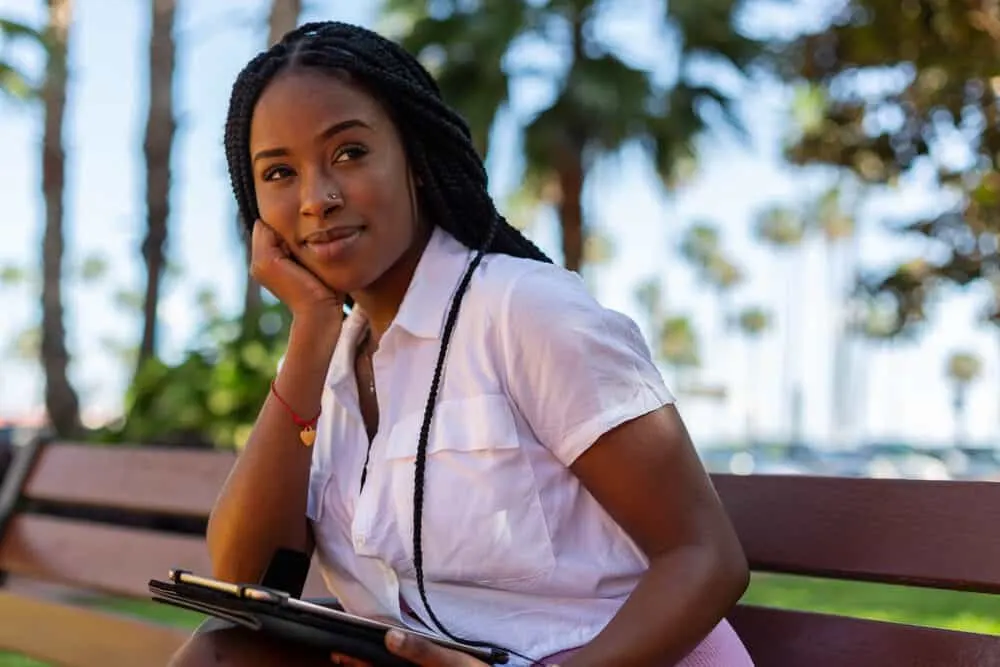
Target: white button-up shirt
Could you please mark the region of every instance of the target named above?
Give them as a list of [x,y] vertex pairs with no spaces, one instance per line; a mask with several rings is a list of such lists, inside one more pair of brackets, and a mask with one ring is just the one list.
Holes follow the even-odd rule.
[[[648,563],[638,548],[574,476],[568,467],[606,431],[673,401],[634,322],[596,303],[578,276],[554,265],[502,255],[487,255],[472,277],[452,334],[427,447],[422,546],[426,590],[431,608],[449,630],[462,638],[492,642],[536,659],[587,643],[608,623],[638,582]],[[397,314],[373,357],[380,425],[370,447],[360,410],[353,364],[359,339],[367,325],[362,311],[356,308],[345,322],[325,384],[310,477],[308,509],[326,582],[345,608],[360,615],[414,624],[401,609],[400,598],[433,629],[417,588],[412,540],[415,452],[447,314],[456,288],[474,253],[438,227],[431,236]]]

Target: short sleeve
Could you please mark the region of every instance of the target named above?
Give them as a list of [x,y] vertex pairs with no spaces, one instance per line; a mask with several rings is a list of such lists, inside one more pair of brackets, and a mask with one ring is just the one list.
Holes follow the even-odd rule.
[[599,438],[613,428],[675,401],[651,357],[650,351],[634,321],[622,314],[603,307],[589,294],[579,276],[557,267],[542,265],[515,278],[505,295],[497,325],[507,387],[513,401],[538,439],[565,465],[569,466]]

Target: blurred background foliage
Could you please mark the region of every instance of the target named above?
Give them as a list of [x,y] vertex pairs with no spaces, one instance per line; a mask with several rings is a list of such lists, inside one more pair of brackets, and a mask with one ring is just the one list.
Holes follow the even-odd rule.
[[[443,94],[464,116],[488,166],[498,150],[513,150],[521,164],[517,181],[500,206],[512,221],[532,235],[542,219],[554,220],[560,261],[595,285],[633,229],[627,215],[612,229],[596,225],[590,208],[599,170],[617,170],[627,155],[656,177],[666,198],[684,190],[702,167],[704,138],[726,134],[751,143],[744,104],[767,85],[789,91],[780,129],[782,152],[790,170],[821,175],[820,186],[751,211],[751,236],[772,254],[767,267],[778,289],[751,302],[741,295],[756,276],[732,243],[732,230],[709,216],[669,221],[666,269],[640,280],[633,291],[651,347],[679,393],[725,404],[740,379],[705,375],[705,360],[720,354],[753,369],[767,341],[782,335],[780,368],[753,371],[779,375],[789,444],[801,441],[803,386],[797,355],[808,326],[802,277],[809,245],[822,245],[829,289],[838,301],[830,316],[831,422],[848,424],[857,380],[849,375],[849,352],[862,342],[872,351],[920,339],[952,287],[976,286],[982,296],[981,321],[1000,324],[1000,130],[996,121],[1000,100],[1000,8],[985,0],[828,0],[680,0],[658,3],[649,28],[661,46],[647,55],[607,39],[607,27],[634,12],[627,3],[587,0],[383,0],[376,11],[378,28],[415,53],[439,81]],[[177,181],[176,130],[182,119],[173,92],[178,78],[178,2],[148,0],[147,82],[142,144],[145,217],[139,247],[143,279],[126,285],[109,278],[106,256],[69,257],[66,246],[64,188],[72,170],[73,146],[64,141],[67,91],[75,79],[67,59],[80,0],[47,0],[36,21],[0,16],[0,85],[5,113],[40,113],[41,188],[44,218],[39,259],[0,263],[0,291],[37,300],[41,320],[5,346],[8,361],[41,366],[47,426],[63,437],[237,448],[244,442],[283,350],[288,314],[247,278],[241,313],[221,312],[214,287],[206,287],[195,302],[201,329],[180,357],[165,355],[157,333],[164,325],[163,294],[185,269],[172,263],[170,186]],[[142,323],[140,336],[107,335],[100,344],[120,365],[133,368],[121,415],[98,426],[82,418],[81,395],[69,372],[74,354],[64,320],[68,286],[87,285]],[[229,25],[250,25],[264,47],[304,20],[337,17],[328,6],[296,0],[266,0],[263,13],[224,17]],[[955,439],[963,439],[967,394],[989,369],[980,354],[956,348],[940,375],[954,390]],[[866,266],[858,247],[861,228],[882,224],[901,239],[921,239],[920,251],[889,266]],[[933,207],[873,220],[868,212],[871,202],[915,185],[933,196]],[[680,270],[694,277],[712,316],[698,320],[672,289]],[[765,10],[771,16],[811,14],[817,19],[785,31],[750,19]],[[757,397],[741,399],[746,443],[760,440]],[[532,109],[518,104],[516,91],[527,84],[548,91]],[[40,52],[45,66],[37,72],[12,54]],[[501,124],[516,146],[494,145]]]

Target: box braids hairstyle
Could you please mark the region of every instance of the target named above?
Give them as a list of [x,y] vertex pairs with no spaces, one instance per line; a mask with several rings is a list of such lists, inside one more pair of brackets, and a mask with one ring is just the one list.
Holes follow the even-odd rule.
[[398,128],[410,166],[418,181],[417,195],[419,210],[466,246],[477,251],[464,274],[449,309],[421,426],[415,462],[413,534],[414,565],[421,599],[432,621],[448,637],[468,644],[496,648],[491,645],[454,636],[441,622],[428,604],[423,571],[422,530],[427,442],[448,347],[464,294],[474,273],[487,251],[546,262],[552,261],[498,212],[488,191],[486,169],[472,142],[466,121],[443,101],[435,80],[413,56],[395,43],[367,29],[338,22],[308,23],[286,34],[281,41],[252,59],[237,77],[232,90],[225,130],[225,150],[231,182],[244,230],[248,235],[258,215],[249,150],[250,123],[254,107],[265,87],[278,73],[293,68],[309,68],[335,73],[346,73],[381,102]]

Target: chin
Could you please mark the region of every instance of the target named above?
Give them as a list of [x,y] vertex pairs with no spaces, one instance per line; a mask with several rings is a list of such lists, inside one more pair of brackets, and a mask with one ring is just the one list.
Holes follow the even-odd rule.
[[321,281],[330,289],[340,294],[352,294],[356,292],[361,291],[368,287],[374,281],[371,277],[347,267],[338,267],[335,269],[326,267],[326,270],[316,272]]

